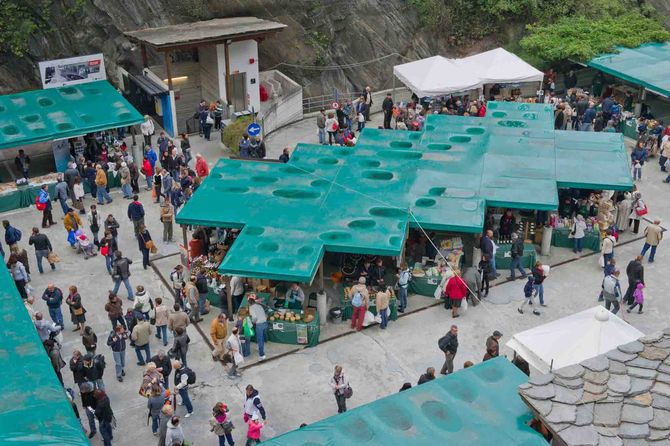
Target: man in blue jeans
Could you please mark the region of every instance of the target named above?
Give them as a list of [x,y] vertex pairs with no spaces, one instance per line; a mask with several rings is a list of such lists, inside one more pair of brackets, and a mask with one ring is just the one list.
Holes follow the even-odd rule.
[[58,325],[62,328],[64,328],[63,316],[62,314],[61,307],[63,300],[63,296],[62,291],[58,288],[52,283],[49,283],[47,287],[42,296],[42,299],[46,302],[49,312],[49,314],[54,324]]
[[663,235],[663,230],[659,223],[661,223],[660,219],[655,219],[653,223],[646,228],[644,232],[646,238],[640,255],[644,258],[647,252],[651,247],[651,249],[648,261],[649,263],[653,263],[657,247],[662,239]]
[[[138,360],[137,365],[142,366],[149,362],[151,357],[150,348],[150,341],[152,333],[152,329],[150,323],[145,318],[143,314],[139,313],[136,317],[138,322],[132,330],[131,339],[135,344],[135,350]],[[142,357],[142,352],[146,354],[146,359]]]
[[193,407],[188,392],[189,385],[188,380],[189,377],[195,374],[178,360],[172,360],[172,366],[175,371],[174,380],[175,387],[180,395],[183,405],[186,407],[187,411],[185,418],[189,418],[193,412]]
[[512,239],[512,244],[510,250],[511,256],[511,260],[510,271],[511,275],[510,279],[514,281],[516,278],[515,273],[517,269],[521,272],[521,277],[525,278],[527,274],[521,263],[523,255],[524,247],[524,243],[522,239],[520,239],[517,233],[512,233],[511,237]]
[[255,331],[259,352],[259,360],[263,360],[266,358],[264,348],[266,329],[267,331],[267,320],[264,308],[257,302],[253,296],[248,298],[250,305],[249,311],[252,321],[255,325]]
[[134,298],[132,287],[129,281],[130,272],[129,267],[132,262],[130,259],[123,257],[121,250],[114,253],[115,258],[112,264],[112,277],[114,281],[114,287],[111,294],[117,295],[121,282],[123,282],[126,288],[128,295],[128,299],[132,301]]

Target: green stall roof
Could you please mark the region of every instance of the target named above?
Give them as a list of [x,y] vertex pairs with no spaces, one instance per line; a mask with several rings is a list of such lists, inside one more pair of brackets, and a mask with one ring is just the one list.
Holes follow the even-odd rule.
[[108,81],[103,80],[83,84],[49,89],[27,91],[22,93],[0,96],[0,149],[3,149],[46,141],[69,138],[93,132],[132,125],[142,122],[143,117]]
[[439,115],[429,115],[423,132],[364,129],[355,148],[299,144],[287,164],[221,159],[191,199],[177,215],[177,223],[184,224],[244,228],[220,266],[221,273],[270,279],[310,282],[325,251],[383,255],[399,255],[408,225],[433,230],[477,233],[482,230],[486,205],[524,209],[551,210],[558,208],[558,186],[618,189],[630,189],[632,185],[622,137],[607,133],[553,131],[553,112],[549,105],[490,102],[486,118]]
[[389,396],[314,423],[263,442],[267,446],[324,445],[351,445],[420,446],[427,445],[474,446],[544,446],[548,444],[541,435],[526,425],[534,416],[518,395],[518,386],[526,382],[528,378],[505,358],[495,358],[472,367]]
[[597,57],[588,62],[587,65],[636,85],[642,86],[657,93],[670,97],[670,60],[670,41],[661,43],[648,43],[635,48],[618,47],[616,54],[608,54]]
[[0,268],[0,298],[3,310],[3,334],[0,338],[0,356],[5,364],[0,370],[0,443],[6,445],[52,445],[87,446],[89,443],[59,381],[13,281],[6,268],[3,264]]

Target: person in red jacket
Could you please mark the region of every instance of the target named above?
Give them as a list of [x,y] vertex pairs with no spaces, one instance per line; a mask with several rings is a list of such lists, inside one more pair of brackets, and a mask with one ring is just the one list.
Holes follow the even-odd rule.
[[445,288],[445,297],[451,301],[452,317],[455,318],[459,317],[458,312],[458,308],[460,308],[462,300],[467,296],[468,290],[466,285],[460,275],[460,270],[454,270],[455,275],[449,279]]
[[195,167],[196,173],[198,177],[202,178],[206,177],[209,173],[209,169],[207,163],[201,154],[196,154],[196,162]]
[[143,174],[145,177],[147,184],[146,190],[150,190],[152,189],[153,179],[153,171],[150,160],[149,160],[147,156],[144,156],[141,170]]
[[246,446],[256,445],[260,443],[261,430],[264,426],[266,422],[265,420],[261,421],[259,416],[256,412],[247,422],[248,426]]

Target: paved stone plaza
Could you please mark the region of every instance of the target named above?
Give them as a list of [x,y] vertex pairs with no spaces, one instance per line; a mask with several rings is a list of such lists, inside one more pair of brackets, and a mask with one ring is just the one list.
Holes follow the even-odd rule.
[[[437,347],[437,339],[449,329],[453,318],[440,305],[403,315],[383,332],[376,325],[357,334],[342,327],[334,328],[345,335],[326,341],[314,348],[301,350],[256,364],[257,352],[254,344],[249,368],[242,370],[243,378],[231,380],[225,374],[222,365],[212,362],[209,347],[196,327],[187,328],[191,343],[188,355],[189,365],[197,374],[197,383],[191,391],[195,414],[183,422],[186,439],[193,445],[216,444],[216,438],[209,430],[208,420],[215,402],[222,401],[229,405],[236,428],[233,432],[236,442],[241,445],[247,433],[241,420],[245,385],[251,383],[258,389],[268,415],[268,423],[262,434],[268,438],[335,414],[337,410],[328,382],[336,363],[343,366],[354,390],[354,397],[348,401],[350,408],[396,392],[405,381],[415,383],[428,366],[441,367],[443,354]],[[113,286],[100,255],[85,261],[67,245],[59,207],[54,206],[54,217],[59,224],[45,231],[62,260],[55,272],[38,273],[32,248],[27,245],[30,228],[39,224],[41,217],[34,207],[2,215],[23,231],[21,244],[29,251],[36,308],[46,314],[46,307],[39,297],[47,284],[53,282],[65,292],[69,285],[77,285],[87,311],[87,322],[98,334],[98,352],[106,355],[105,383],[118,423],[114,436],[116,445],[156,444],[147,421],[146,399],[137,395],[143,369],[137,365],[133,349],[126,351],[127,373],[124,383],[115,381],[111,352],[105,344],[110,327],[104,308],[108,290]],[[522,297],[523,282],[504,283],[491,289],[491,297],[508,303],[499,305],[488,303],[469,309],[458,319],[460,346],[455,363],[459,370],[465,360],[480,362],[485,352],[485,340],[496,328],[504,334],[502,345],[512,334],[596,305],[602,277],[596,255],[587,255],[553,268],[544,286],[547,305],[541,316],[517,314],[516,308]],[[623,314],[624,318],[646,334],[658,332],[670,324],[666,315],[670,306],[662,290],[670,283],[670,277],[666,273],[669,246],[660,245],[655,264],[645,264],[646,294],[644,314]],[[152,297],[163,296],[170,306],[172,295],[153,269],[142,270],[140,253],[126,211],[128,203],[119,192],[113,192],[114,203],[99,208],[103,217],[112,212],[121,224],[119,246],[125,255],[133,260],[131,282],[133,286],[144,285]],[[667,204],[668,185],[663,183],[655,158],[644,166],[643,179],[638,185],[649,208],[649,218],[660,217],[664,224],[670,221],[670,208]],[[154,266],[165,278],[178,260],[178,244],[161,244],[162,226],[158,218],[159,206],[151,203],[150,192],[142,191],[140,199],[145,206],[145,221],[159,249],[158,257],[173,255],[154,262]],[[317,138],[313,118],[277,133],[267,140],[269,158],[276,158],[288,141],[315,142]],[[74,333],[66,311],[63,355],[67,363],[74,348],[84,350],[78,333]],[[621,269],[639,252],[643,241],[632,241],[616,249],[615,256]],[[192,139],[195,153],[201,151],[211,165],[223,153],[213,142],[204,148],[196,135]],[[570,249],[553,248],[561,260],[574,258]],[[150,349],[154,355],[163,345],[153,337]],[[66,368],[63,372],[67,386],[74,387],[70,371]],[[268,344],[267,349],[270,355],[287,347]],[[203,322],[201,329],[208,336],[210,325]],[[124,287],[118,292],[127,304]],[[90,443],[103,444],[97,435]],[[511,352],[504,347],[501,352],[511,357]],[[92,202],[89,195],[85,202],[87,208]],[[181,231],[175,231],[175,238],[181,238]],[[416,306],[410,296],[410,310]],[[177,415],[186,411],[179,406]]]

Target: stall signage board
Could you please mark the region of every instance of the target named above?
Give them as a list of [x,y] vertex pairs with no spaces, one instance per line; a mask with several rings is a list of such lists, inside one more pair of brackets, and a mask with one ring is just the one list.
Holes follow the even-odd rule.
[[255,123],[250,123],[247,128],[247,134],[252,137],[258,136],[260,134],[261,130],[261,126],[258,124],[254,122]]
[[[355,147],[336,147],[299,143],[287,164],[221,159],[176,218],[179,224],[243,228],[219,268],[221,274],[310,283],[325,251],[398,257],[404,243],[408,225],[428,230],[468,233],[482,232],[486,206],[550,211],[558,208],[558,187],[618,190],[630,190],[632,182],[622,135],[614,133],[555,131],[551,105],[490,102],[484,118],[429,114],[422,132],[364,129]],[[229,206],[211,206],[221,199]]]
[[306,345],[308,342],[308,330],[307,325],[303,324],[296,324],[296,326],[297,344],[302,345]]
[[43,88],[55,88],[107,79],[103,54],[97,54],[39,62],[39,69],[42,81]]

